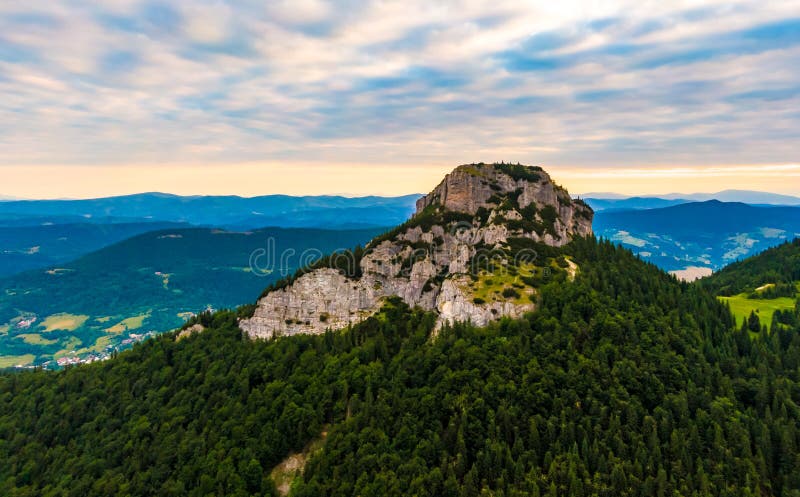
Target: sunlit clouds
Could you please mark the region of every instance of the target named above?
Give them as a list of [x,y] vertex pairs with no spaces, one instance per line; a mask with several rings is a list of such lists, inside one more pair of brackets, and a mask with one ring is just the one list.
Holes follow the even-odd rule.
[[[504,160],[544,165],[574,191],[611,190],[635,193],[659,191],[748,188],[800,193],[797,168],[800,127],[800,7],[797,1],[743,2],[476,2],[325,2],[318,0],[259,2],[149,2],[110,0],[94,2],[6,2],[0,13],[0,193],[25,196],[54,196],[36,180],[44,169],[60,181],[63,196],[87,196],[135,191],[141,181],[120,181],[133,167],[151,179],[148,189],[192,193],[273,193],[279,189],[288,193],[405,193],[429,190],[428,179],[462,162]],[[310,186],[309,168],[325,167],[327,184]],[[91,171],[92,178],[79,185],[77,171]],[[362,175],[364,168],[378,168],[381,172]]]

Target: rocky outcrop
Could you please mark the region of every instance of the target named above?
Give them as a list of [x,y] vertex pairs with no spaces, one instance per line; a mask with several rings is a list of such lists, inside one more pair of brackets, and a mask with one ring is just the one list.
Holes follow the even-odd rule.
[[494,278],[520,285],[519,268],[549,270],[547,261],[538,260],[534,249],[524,250],[517,239],[560,247],[576,236],[591,235],[592,211],[585,203],[573,199],[540,168],[501,164],[472,164],[457,167],[430,194],[417,201],[417,212],[407,223],[370,243],[362,257],[347,266],[359,268],[358,276],[345,274],[331,267],[319,267],[261,298],[253,316],[240,322],[240,327],[252,337],[263,338],[301,333],[320,333],[328,329],[339,329],[364,319],[378,310],[384,297],[398,296],[410,305],[438,313],[440,324],[457,321],[470,321],[481,326],[502,316],[517,317],[535,308],[535,288],[525,288],[522,299],[502,296],[521,292],[494,288],[490,298],[476,298],[469,283],[501,270],[517,274],[514,278]]
[[187,328],[182,330],[178,333],[176,337],[176,341],[186,338],[196,333],[199,333],[205,330],[204,326],[198,323],[197,323]]
[[461,274],[444,281],[436,300],[436,310],[439,315],[439,324],[468,321],[478,326],[483,326],[491,321],[503,316],[515,318],[520,317],[526,312],[532,311],[535,307],[532,302],[520,304],[505,300],[476,304],[468,288],[469,277]]

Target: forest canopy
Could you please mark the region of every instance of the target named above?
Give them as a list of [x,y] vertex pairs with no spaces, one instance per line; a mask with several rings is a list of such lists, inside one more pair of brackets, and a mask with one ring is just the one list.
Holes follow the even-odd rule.
[[610,243],[581,238],[562,250],[582,267],[574,283],[554,281],[543,285],[540,309],[519,320],[504,319],[481,329],[465,324],[434,331],[435,317],[390,298],[379,314],[345,331],[261,341],[248,340],[238,328],[236,310],[199,316],[206,331],[176,341],[175,332],[150,340],[105,362],[54,372],[28,372],[0,375],[0,494],[11,496],[187,495],[270,495],[276,492],[269,471],[292,451],[298,451],[327,429],[327,439],[292,486],[293,496],[537,496],[727,496],[800,496],[800,407],[800,318],[796,311],[782,333],[751,333],[736,327],[728,309],[698,285],[684,284]]

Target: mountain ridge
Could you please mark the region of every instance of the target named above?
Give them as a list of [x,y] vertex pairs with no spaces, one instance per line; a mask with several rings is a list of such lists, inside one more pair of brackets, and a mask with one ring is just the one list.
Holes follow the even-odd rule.
[[[591,235],[592,210],[584,202],[571,198],[566,190],[555,184],[541,168],[521,165],[477,163],[459,166],[428,194],[417,201],[416,212],[406,223],[371,241],[363,252],[332,256],[298,277],[268,291],[260,299],[252,317],[242,321],[241,326],[250,336],[262,338],[301,333],[319,333],[348,326],[377,312],[383,298],[397,295],[408,304],[437,312],[440,325],[463,320],[483,324],[503,316],[519,316],[535,308],[536,290],[522,280],[535,281],[544,272],[575,270],[565,259],[560,267],[549,260],[537,260],[537,248],[562,246],[574,238]],[[511,274],[492,277],[501,267]],[[487,268],[477,268],[476,264],[485,264]]]
[[[373,226],[385,226],[400,223],[413,212],[417,194],[395,197],[366,196],[362,197],[348,197],[332,195],[315,196],[264,195],[255,197],[225,196],[183,196],[153,192],[147,193],[91,199],[45,200],[14,200],[0,203],[0,215],[35,216],[80,216],[85,218],[104,217],[151,219],[162,221],[183,222],[201,226],[240,227],[247,221],[246,228],[261,228],[271,224],[290,228],[292,215],[303,214],[310,218],[319,213],[338,211],[338,219],[345,223],[356,222]],[[328,217],[324,222],[334,225],[339,222],[336,217]],[[352,214],[346,209],[363,209]]]
[[770,192],[750,190],[728,189],[712,193],[672,193],[645,195],[627,195],[610,192],[590,192],[579,194],[582,199],[623,204],[627,201],[634,199],[657,201],[695,202],[715,199],[727,202],[741,202],[751,204],[780,205],[800,205],[800,196],[774,193]]

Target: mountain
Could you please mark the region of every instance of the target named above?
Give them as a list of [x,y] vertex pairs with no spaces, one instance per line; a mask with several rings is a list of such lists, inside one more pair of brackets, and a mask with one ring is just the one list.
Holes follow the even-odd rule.
[[212,308],[231,307],[253,301],[266,286],[327,253],[365,243],[383,229],[349,230],[288,229],[273,228],[244,232],[228,232],[215,229],[197,228],[171,229],[147,232],[55,267],[30,271],[0,279],[0,364],[9,365],[41,363],[55,359],[67,361],[107,355],[111,350],[122,348],[146,334],[168,331],[180,325],[188,315]]
[[[129,223],[123,222],[86,222],[68,223],[65,218],[58,218],[59,224],[53,224],[50,217],[32,219],[15,217],[14,219],[0,218],[0,278],[32,269],[42,268],[71,261],[83,255],[106,246],[145,232],[171,228],[186,227],[187,225],[178,223],[149,221]],[[29,225],[37,220],[40,224]]]
[[695,276],[706,274],[736,260],[741,259],[800,235],[800,207],[773,207],[753,206],[740,203],[729,203],[712,200],[705,202],[693,202],[660,209],[617,211],[601,211],[596,214],[593,227],[596,234],[619,243],[666,270],[675,271],[693,268]]
[[705,193],[683,194],[678,193],[663,195],[662,197],[669,199],[685,199],[695,201],[699,201],[718,200],[724,202],[738,202],[752,204],[775,205],[800,205],[800,197],[766,192],[743,190],[724,190],[716,193]]
[[791,205],[796,206],[800,205],[800,197],[764,192],[744,190],[726,190],[714,193],[676,193],[648,196],[635,196],[631,197],[614,193],[600,192],[583,193],[581,197],[596,211],[612,209],[645,209],[666,207],[683,203],[716,200],[724,202],[737,202],[755,205]]
[[[464,274],[482,293],[473,296],[493,305],[535,294],[532,312],[487,321],[484,326],[442,320],[445,309],[408,306],[409,294],[385,296],[377,310],[365,302],[369,316],[341,330],[257,340],[241,329],[254,307],[199,314],[177,331],[148,340],[105,361],[55,372],[33,371],[0,375],[0,494],[15,497],[31,495],[132,496],[275,495],[301,497],[342,495],[451,497],[506,496],[789,496],[800,487],[800,362],[800,312],[777,334],[753,333],[736,325],[727,307],[698,284],[684,284],[613,243],[587,236],[592,212],[550,183],[541,170],[503,165],[460,168],[419,204],[419,211],[406,225],[377,238],[366,251],[424,242],[448,225],[465,232],[464,255],[453,254],[450,261],[463,261],[484,244],[498,252],[494,263],[463,274],[459,267],[430,282],[429,293]],[[375,255],[358,275],[341,277],[357,288],[372,271],[371,282],[399,280],[391,266],[382,280]],[[443,267],[441,252],[433,250],[412,265],[411,275],[420,274],[422,260]],[[283,286],[298,291],[303,278],[327,273],[311,267]],[[535,248],[537,259],[514,259],[522,248]],[[533,277],[533,266],[550,269],[550,276]],[[336,293],[316,295],[333,300],[347,294],[349,286]],[[265,298],[282,292],[274,287]]]
[[218,227],[231,231],[245,231],[270,226],[281,227],[353,230],[397,225],[404,221],[413,211],[417,195],[396,198],[372,197],[351,198],[330,196],[312,197],[294,197],[278,195],[248,198],[234,197],[184,197],[155,193],[86,200],[33,200],[4,202],[0,207],[0,277],[63,263],[143,232],[193,224],[209,227]]
[[107,216],[101,217],[97,217],[77,215],[41,214],[32,214],[0,213],[0,227],[6,228],[15,227],[30,227],[60,225],[93,224],[124,224],[147,223],[162,223],[162,225],[169,223],[173,225],[186,224],[169,221],[159,221],[151,219],[131,217],[132,218]]
[[650,209],[667,207],[689,202],[689,200],[681,199],[668,199],[652,197],[634,197],[617,199],[613,198],[609,199],[605,198],[587,197],[583,199],[596,212],[608,210]]
[[418,200],[416,213],[409,221],[371,241],[363,252],[355,252],[321,260],[304,274],[283,281],[268,290],[259,301],[253,317],[241,322],[242,329],[255,338],[302,333],[321,333],[328,329],[338,329],[362,320],[378,311],[384,298],[398,296],[409,305],[437,312],[439,325],[467,320],[480,325],[504,316],[518,316],[535,309],[538,294],[534,287],[544,279],[556,275],[572,277],[577,269],[569,259],[549,257],[547,248],[565,245],[575,237],[591,235],[592,210],[582,202],[571,199],[567,191],[552,182],[548,174],[540,168],[517,165],[480,163],[459,166],[428,195]]
[[145,193],[141,194],[81,200],[27,200],[3,202],[0,206],[0,217],[10,214],[36,216],[57,214],[63,216],[80,216],[85,218],[106,217],[118,217],[189,223],[194,225],[250,229],[268,226],[345,228],[355,226],[389,226],[402,222],[412,213],[418,195],[409,195],[401,197],[370,197],[311,196],[297,197],[282,195],[271,195],[254,197],[222,196],[181,196],[159,193]]

